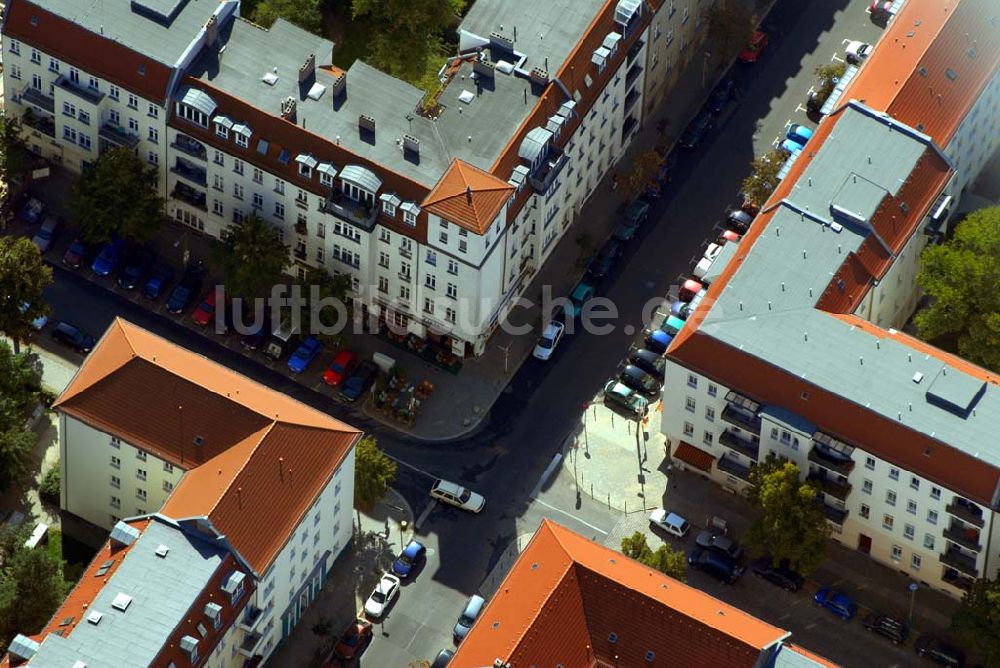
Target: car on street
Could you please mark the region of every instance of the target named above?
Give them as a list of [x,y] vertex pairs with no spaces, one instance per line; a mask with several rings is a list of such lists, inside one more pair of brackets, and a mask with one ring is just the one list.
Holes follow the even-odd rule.
[[721,553],[737,561],[741,559],[743,555],[743,549],[738,542],[719,532],[711,529],[706,529],[699,532],[696,538],[696,544],[700,547],[713,550]]
[[322,350],[322,343],[318,338],[311,336],[305,339],[290,357],[287,363],[289,369],[295,373],[303,373]]
[[337,644],[334,649],[334,655],[341,660],[351,660],[360,656],[367,648],[371,642],[373,637],[372,624],[366,619],[355,619],[341,635]]
[[709,111],[715,114],[720,114],[726,107],[730,100],[732,100],[736,91],[735,82],[729,78],[725,78],[717,84],[707,102],[706,106]]
[[389,573],[384,573],[381,577],[379,581],[366,601],[364,607],[365,614],[371,618],[377,619],[382,617],[388,608],[399,594],[401,584],[399,578]]
[[661,382],[637,366],[628,363],[622,370],[618,378],[621,383],[634,390],[639,392],[647,397],[652,398],[658,396],[662,387]]
[[56,323],[52,331],[52,337],[55,341],[71,348],[82,354],[87,354],[92,350],[95,344],[95,338],[80,327],[65,321]]
[[[40,331],[45,327],[48,322],[48,316],[42,315],[32,320],[31,327],[36,331]],[[22,315],[28,311],[31,307],[30,302],[21,302],[19,309]]]
[[624,249],[623,241],[615,238],[610,238],[602,247],[589,264],[587,268],[586,275],[595,281],[600,281],[608,276],[621,257]]
[[679,145],[683,148],[689,150],[694,150],[710,132],[714,126],[714,120],[712,115],[709,111],[705,110],[698,113],[691,121],[685,129],[678,141]]
[[154,256],[150,251],[139,248],[127,253],[123,260],[122,266],[122,270],[118,278],[118,285],[125,290],[132,290],[137,288],[145,279],[153,262]]
[[481,512],[485,505],[484,497],[455,483],[438,478],[431,487],[430,494],[432,498],[449,505],[475,513]]
[[717,240],[717,243],[738,243],[740,240],[742,235],[732,230],[726,229],[721,232]]
[[339,387],[343,382],[351,373],[357,365],[359,361],[356,355],[352,352],[346,349],[338,352],[331,363],[323,374],[323,379],[326,384],[335,388]]
[[64,265],[71,269],[79,269],[86,260],[89,253],[89,248],[85,241],[80,237],[76,237],[62,257],[62,261]]
[[870,632],[876,633],[885,637],[895,644],[899,644],[905,641],[909,633],[909,629],[906,623],[887,614],[878,613],[872,612],[865,616],[862,622],[864,628]]
[[920,656],[940,665],[952,668],[963,668],[965,664],[965,654],[960,648],[931,635],[920,635],[914,645],[915,652]]
[[665,359],[659,354],[644,348],[640,348],[633,351],[628,358],[630,363],[642,370],[662,383],[665,371]]
[[613,238],[622,242],[627,242],[634,238],[639,229],[647,219],[650,206],[649,203],[642,200],[636,200],[627,206],[622,213],[622,219],[616,227],[613,233]]
[[533,357],[540,360],[545,361],[549,360],[553,354],[555,349],[562,338],[566,326],[562,322],[554,321],[550,321],[546,326],[542,333],[539,337],[533,350]]
[[718,551],[697,546],[688,556],[688,563],[691,567],[706,573],[726,584],[734,584],[747,569],[736,560]]
[[821,115],[821,110],[826,100],[815,90],[810,90],[807,96],[806,107],[807,112],[814,115]]
[[649,516],[649,523],[651,527],[660,529],[677,538],[684,538],[690,529],[690,523],[681,516],[661,508],[657,508],[652,511]]
[[575,318],[581,314],[585,303],[595,296],[596,291],[595,287],[586,282],[586,280],[581,280],[574,288],[569,297],[569,303],[564,303],[563,310],[565,315],[570,318]]
[[429,668],[446,668],[454,656],[454,651],[447,649],[442,649],[436,656],[433,662],[431,663]]
[[763,556],[754,561],[750,567],[754,575],[788,591],[793,592],[798,591],[803,586],[804,580],[800,574],[788,567],[787,562],[782,562],[775,564],[770,556]]
[[453,630],[453,634],[456,644],[461,642],[467,635],[478,618],[485,606],[485,599],[478,595],[472,595],[466,604]]
[[150,275],[143,284],[141,292],[143,297],[152,300],[157,300],[166,293],[167,289],[173,281],[175,276],[175,272],[171,267],[164,265],[159,265],[155,267]]
[[213,319],[215,315],[217,304],[217,290],[214,285],[204,296],[192,314],[192,321],[196,324],[203,327],[208,325]]
[[670,314],[685,321],[693,311],[693,305],[689,302],[685,302],[680,300],[676,300],[671,305]]
[[824,587],[817,591],[814,597],[815,604],[827,610],[837,616],[846,621],[851,619],[857,614],[857,606],[855,602],[845,594],[828,587]]
[[717,243],[710,243],[704,252],[703,256],[698,262],[692,272],[693,276],[698,279],[703,279],[708,273],[715,259],[722,252],[722,245]]
[[753,34],[747,45],[742,49],[738,55],[738,59],[743,63],[750,64],[757,62],[761,54],[769,42],[769,37],[767,33],[757,30]]
[[104,244],[91,265],[91,270],[96,276],[103,277],[108,276],[115,272],[119,264],[123,250],[123,243],[120,239]]
[[17,214],[17,218],[31,225],[37,223],[42,217],[45,211],[45,206],[41,201],[31,196]]
[[814,131],[808,127],[801,124],[790,124],[786,131],[786,137],[804,146],[813,135]]
[[426,556],[426,549],[423,544],[415,540],[410,540],[400,553],[392,565],[391,569],[393,574],[404,579],[409,577],[423,561]]
[[356,401],[374,382],[378,374],[378,368],[371,360],[364,360],[359,363],[355,369],[342,384],[338,394],[341,399],[350,402]]
[[660,354],[664,353],[668,348],[674,337],[663,330],[657,329],[645,330],[645,336],[643,340],[643,346],[647,349]]
[[681,285],[678,292],[678,300],[686,302],[691,302],[705,287],[702,283],[694,279],[686,279]]
[[38,248],[43,255],[50,248],[61,227],[61,220],[56,216],[50,214],[44,221],[32,239],[32,241]]
[[603,400],[604,404],[610,407],[616,407],[631,415],[645,415],[648,408],[648,399],[621,382],[616,378],[612,378],[605,384]]
[[745,234],[751,227],[754,217],[742,209],[734,209],[727,212],[726,218],[724,224],[728,229],[740,234]]
[[202,283],[200,274],[189,271],[181,281],[181,282],[174,287],[169,296],[166,305],[167,311],[173,314],[180,314],[187,310],[201,289]]
[[859,64],[869,56],[873,49],[873,45],[860,41],[854,40],[847,43],[845,50],[845,58],[849,64]]
[[894,4],[894,0],[871,0],[868,9],[870,16],[875,20],[883,20],[892,15],[892,8]]

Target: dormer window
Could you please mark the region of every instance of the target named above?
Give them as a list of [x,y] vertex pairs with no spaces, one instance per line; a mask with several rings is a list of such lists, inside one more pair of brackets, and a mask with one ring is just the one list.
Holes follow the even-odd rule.
[[381,189],[382,182],[370,169],[356,165],[347,165],[340,173],[342,185],[342,190],[347,196],[356,201],[374,205],[376,193]]
[[176,104],[176,112],[178,116],[205,128],[209,128],[209,120],[217,107],[213,99],[203,91],[189,87]]
[[197,664],[199,658],[198,649],[198,641],[194,636],[186,635],[181,638],[180,643],[179,643],[182,650],[187,654],[188,658],[192,665]]
[[397,208],[401,205],[401,200],[395,194],[387,193],[380,196],[380,200],[382,205],[382,209],[385,214],[391,217],[395,217]]
[[230,130],[234,124],[230,118],[221,115],[215,117],[213,121],[215,125],[215,131],[217,136],[224,139],[228,139]]
[[234,134],[234,138],[237,145],[242,148],[248,148],[250,138],[252,134],[252,129],[248,126],[244,124],[240,124],[238,125],[234,125],[232,129]]
[[299,154],[295,159],[298,166],[298,174],[306,178],[311,178],[313,170],[318,166],[318,162],[311,154]]
[[333,181],[337,173],[337,169],[332,165],[328,163],[319,163],[316,168],[319,173],[319,177],[321,185],[329,187],[333,187]]
[[403,219],[406,224],[415,227],[417,223],[417,217],[420,212],[420,208],[415,203],[407,202],[402,204],[400,208],[403,212]]
[[225,580],[222,586],[222,590],[229,595],[231,605],[235,604],[244,592],[245,574],[235,569]]

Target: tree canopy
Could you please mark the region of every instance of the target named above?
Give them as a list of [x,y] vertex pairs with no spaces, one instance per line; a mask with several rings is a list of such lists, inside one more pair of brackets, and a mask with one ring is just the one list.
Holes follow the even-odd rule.
[[282,281],[285,269],[289,266],[289,247],[281,241],[275,228],[259,217],[251,215],[244,219],[242,224],[229,226],[215,250],[214,256],[223,273],[227,291],[232,296],[247,299],[268,296],[274,285]]
[[751,165],[751,173],[742,181],[742,191],[746,201],[757,208],[762,207],[779,183],[778,175],[788,155],[779,149],[775,149],[762,156],[755,158]]
[[806,575],[816,570],[825,557],[830,529],[821,506],[818,489],[814,484],[800,481],[800,471],[797,465],[771,453],[764,461],[751,467],[750,481],[753,485],[748,494],[749,502],[762,512],[743,539],[756,553],[768,553],[775,561],[788,560],[790,567]]
[[821,103],[826,101],[832,93],[836,85],[846,72],[847,63],[843,61],[838,61],[817,67],[815,73],[817,77],[818,85],[816,89],[816,94]]
[[977,579],[964,595],[959,609],[952,617],[952,628],[964,645],[975,651],[987,666],[1000,666],[1000,580]]
[[742,1],[735,0],[718,0],[704,11],[703,19],[708,25],[708,36],[713,46],[723,54],[739,51],[749,43],[757,27],[758,20]]
[[14,353],[8,343],[0,341],[0,491],[19,480],[29,472],[37,436],[33,431],[25,428],[26,420],[41,397],[41,370],[36,357],[28,353]]
[[158,195],[158,177],[156,171],[143,162],[132,150],[124,147],[113,147],[105,152],[90,166],[84,170],[75,187],[71,207],[74,216],[80,223],[83,236],[92,243],[105,243],[117,238],[133,241],[146,241],[160,225],[164,214],[164,199]]
[[20,120],[15,116],[9,115],[5,112],[0,111],[0,179],[9,186],[13,180],[25,171],[29,164],[30,155],[22,133]]
[[0,236],[0,285],[4,286],[0,298],[0,330],[14,342],[15,350],[19,349],[19,342],[27,340],[33,330],[32,322],[38,318],[50,314],[50,309],[44,298],[44,290],[52,281],[52,269],[44,264],[38,247],[25,237]]
[[654,551],[648,544],[646,537],[642,532],[636,531],[635,533],[622,539],[621,548],[622,553],[649,567],[661,572],[680,581],[686,581],[687,565],[685,554],[664,543]]
[[67,586],[63,578],[62,562],[45,549],[27,549],[23,544],[33,523],[27,522],[19,529],[3,529],[0,538],[0,602],[0,644],[5,649],[17,633],[32,634],[39,632],[61,603],[67,591]]
[[1000,371],[1000,291],[996,290],[1000,282],[1000,207],[991,207],[973,212],[957,226],[953,238],[939,245],[930,245],[923,251],[917,283],[930,297],[928,306],[916,313],[915,320],[919,336],[926,340],[953,338],[957,341],[957,352],[964,358],[994,371]]
[[397,463],[391,459],[378,447],[375,438],[369,435],[360,440],[355,449],[355,503],[358,508],[369,508],[377,501],[383,497],[396,477],[397,469]]
[[259,25],[270,28],[276,19],[280,17],[296,25],[305,30],[321,36],[323,28],[322,14],[319,10],[324,0],[259,0],[246,12],[251,20]]
[[[346,325],[339,320],[348,315],[349,294],[351,290],[351,277],[346,274],[332,274],[321,268],[310,267],[307,271],[303,285],[303,296],[306,300],[308,316],[303,318],[302,323],[303,333],[317,336],[327,344],[332,345],[341,343],[342,337],[326,333],[331,329],[342,327]],[[313,322],[314,316],[318,321]]]
[[656,150],[649,150],[637,156],[630,171],[621,184],[623,198],[630,200],[642,194],[655,178],[664,162],[664,160]]

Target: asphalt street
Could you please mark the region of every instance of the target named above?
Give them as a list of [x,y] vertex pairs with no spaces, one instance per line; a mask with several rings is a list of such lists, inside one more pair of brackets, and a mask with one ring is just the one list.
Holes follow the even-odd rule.
[[[438,506],[429,510],[417,533],[430,545],[431,555],[419,578],[407,585],[363,659],[365,666],[398,666],[415,659],[431,659],[441,647],[451,647],[451,629],[467,596],[474,593],[511,540],[521,533],[531,532],[545,516],[599,540],[611,530],[621,515],[587,498],[579,499],[559,466],[533,499],[542,475],[577,423],[583,405],[591,399],[618,364],[642,323],[642,307],[652,296],[663,295],[680,274],[688,271],[708,240],[714,238],[726,204],[733,202],[753,156],[766,150],[788,121],[809,123],[800,105],[813,82],[813,69],[841,51],[845,38],[875,41],[880,30],[869,21],[864,0],[781,0],[764,24],[772,40],[756,66],[736,66],[732,73],[742,93],[738,107],[698,151],[680,154],[675,179],[619,265],[600,292],[614,301],[621,316],[613,333],[598,336],[580,332],[566,338],[548,364],[530,360],[517,372],[477,434],[460,442],[438,445],[409,442],[327,396],[300,385],[257,358],[247,357],[217,339],[207,337],[60,268],[47,294],[56,318],[68,319],[95,333],[102,333],[115,316],[122,316],[244,374],[377,435],[381,446],[401,463],[398,487],[419,517],[428,509],[427,491],[433,477],[451,478],[486,496],[487,506],[478,517]],[[841,626],[832,624],[807,633],[810,647],[835,658],[843,639]],[[800,633],[795,617],[770,620]],[[728,599],[728,594],[706,586],[712,593]]]

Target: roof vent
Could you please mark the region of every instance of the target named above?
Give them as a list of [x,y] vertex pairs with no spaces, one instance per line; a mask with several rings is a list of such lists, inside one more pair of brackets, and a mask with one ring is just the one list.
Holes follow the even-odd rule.
[[927,77],[929,72],[928,71],[926,67],[921,66],[918,70],[918,72],[921,76],[926,77]]
[[265,73],[262,77],[262,81],[270,86],[274,86],[277,82],[279,78],[277,74],[277,68],[274,68],[274,70]]
[[118,521],[114,526],[110,535],[110,540],[123,546],[130,546],[139,537],[140,533],[138,529],[122,521]]
[[126,611],[132,601],[132,597],[124,593],[118,593],[115,597],[112,603],[112,607],[123,612]]
[[98,625],[103,617],[102,613],[96,610],[93,610],[88,614],[87,619],[88,623],[94,625]]
[[318,101],[326,91],[326,87],[321,84],[317,82],[312,85],[308,91],[307,96],[314,101]]
[[950,68],[949,67],[946,71],[946,75],[949,80],[954,81],[956,80],[958,76],[956,71]]
[[608,641],[613,644],[617,642],[618,637],[616,633],[615,632],[611,632],[608,636]]
[[912,377],[912,381],[917,384],[918,384],[922,381],[924,377],[923,373],[918,371],[914,373]]
[[155,552],[156,556],[162,558],[166,557],[169,551],[169,547],[164,545],[160,544],[157,548]]
[[76,660],[73,665],[72,668],[87,668],[88,664],[81,660]]
[[17,634],[8,647],[8,652],[13,656],[21,659],[28,660],[32,658],[39,649],[39,643],[26,636],[21,634]]
[[652,662],[655,658],[655,653],[651,650],[650,650],[646,652],[645,659],[648,662]]
[[459,101],[468,105],[475,99],[475,94],[468,90],[463,89],[458,97]]
[[200,446],[203,444],[204,440],[202,436],[200,435],[196,435],[193,440],[195,446]]

